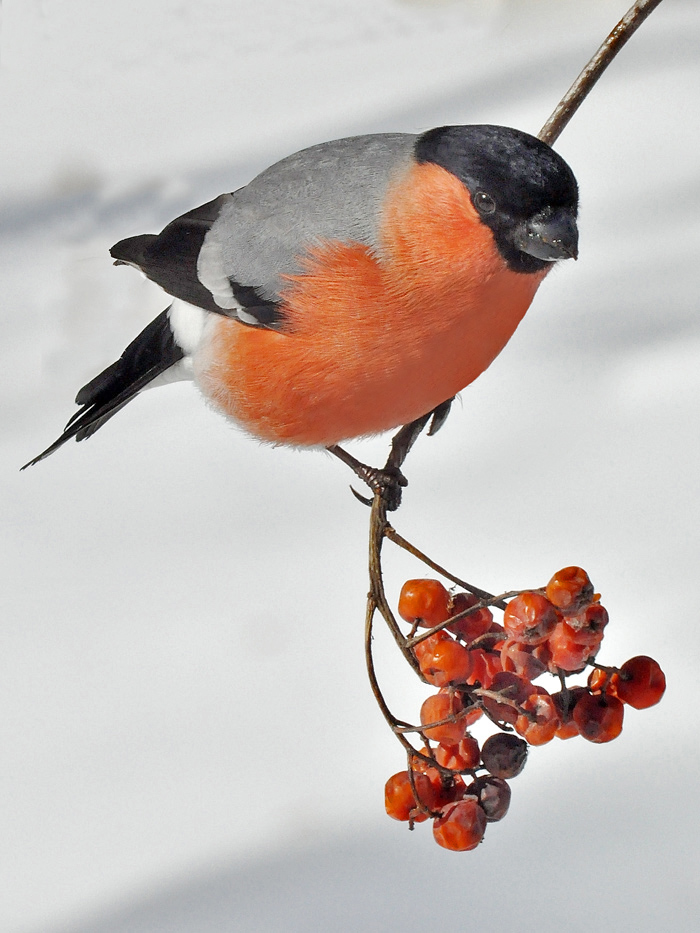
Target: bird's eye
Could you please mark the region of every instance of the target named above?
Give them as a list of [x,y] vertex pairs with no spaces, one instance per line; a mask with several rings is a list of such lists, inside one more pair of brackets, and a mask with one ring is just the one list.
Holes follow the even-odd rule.
[[496,208],[496,204],[493,198],[483,191],[476,191],[474,198],[474,203],[478,211],[483,214],[489,214],[494,212]]

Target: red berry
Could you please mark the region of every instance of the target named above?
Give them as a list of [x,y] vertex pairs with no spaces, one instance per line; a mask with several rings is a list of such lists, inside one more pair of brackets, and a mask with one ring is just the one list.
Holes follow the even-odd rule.
[[438,645],[444,642],[450,642],[454,640],[450,634],[443,630],[441,630],[428,636],[415,644],[413,651],[420,666],[424,659],[430,657]]
[[615,697],[603,694],[595,695],[587,693],[577,701],[573,711],[573,717],[578,727],[580,735],[589,741],[596,743],[606,743],[617,737],[622,730],[624,714],[624,707],[621,701]]
[[478,767],[480,760],[480,749],[478,741],[467,733],[458,744],[448,745],[441,743],[435,748],[435,757],[438,763],[444,767],[457,771],[473,769]]
[[643,709],[654,705],[660,701],[665,691],[666,685],[665,675],[657,662],[648,656],[637,656],[625,662],[619,670],[619,677],[616,687],[617,695],[621,701],[632,706],[637,709]]
[[[420,717],[421,724],[425,725],[447,719],[452,716],[457,716],[464,708],[461,697],[457,692],[442,691],[428,697],[421,706]],[[454,745],[458,744],[463,737],[466,730],[466,723],[465,718],[460,718],[421,731],[427,738],[443,744]]]
[[469,677],[466,682],[471,685],[478,683],[485,688],[490,688],[494,677],[502,671],[502,667],[500,653],[495,653],[479,648],[473,648],[469,650],[472,663],[472,669]]
[[550,670],[554,672],[561,670],[568,673],[578,672],[584,669],[591,657],[595,656],[602,639],[602,633],[595,635],[588,632],[575,632],[566,621],[560,621],[548,639],[548,646],[551,652]]
[[587,680],[588,690],[594,694],[598,694],[604,691],[607,695],[617,696],[617,687],[619,680],[619,674],[598,668],[594,668],[590,673]]
[[552,694],[551,698],[557,711],[560,720],[560,724],[555,733],[556,737],[563,739],[567,739],[579,735],[579,730],[578,726],[573,718],[573,710],[578,700],[589,692],[583,687],[576,686],[562,690]]
[[490,775],[486,775],[478,778],[466,788],[465,795],[475,795],[486,815],[487,822],[494,822],[500,820],[506,815],[511,799],[511,788],[504,779]]
[[[420,772],[425,773],[435,767],[429,762],[417,755],[413,755],[411,758],[411,769],[415,772]],[[421,754],[432,760],[433,755],[431,750],[424,746],[420,750]]]
[[463,798],[466,791],[466,785],[463,779],[460,775],[446,776],[436,768],[431,768],[426,773],[433,787],[433,796],[431,799],[431,810],[436,811],[447,805]]
[[[385,808],[388,815],[394,819],[401,821],[407,821],[411,819],[415,822],[422,822],[428,817],[418,807],[411,785],[409,776],[407,771],[401,771],[389,778],[385,786]],[[414,772],[413,778],[417,792],[424,806],[430,809],[435,796],[433,786],[429,778],[424,774]]]
[[564,740],[575,737],[579,735],[578,727],[572,717],[567,723],[561,723],[555,733],[555,736],[560,739]]
[[449,591],[436,579],[417,579],[407,581],[402,587],[398,604],[399,615],[406,621],[413,624],[417,623],[426,627],[437,625],[447,620],[450,615],[449,607],[450,599]]
[[[447,629],[463,641],[468,644],[488,632],[493,621],[493,616],[489,608],[482,608],[468,614],[462,618],[448,624]],[[450,616],[454,616],[478,604],[479,598],[470,593],[459,592],[453,596],[450,608]]]
[[567,624],[580,635],[587,633],[591,636],[602,636],[603,631],[609,620],[609,616],[607,610],[599,603],[594,603],[576,613],[571,615],[567,615],[566,620]]
[[537,692],[530,695],[522,705],[523,712],[516,720],[515,729],[529,744],[535,746],[545,744],[553,739],[561,723],[554,703],[551,697],[544,688],[537,688]]
[[524,740],[510,733],[500,732],[489,737],[484,743],[482,749],[482,764],[492,775],[505,779],[517,776],[523,769],[527,758],[528,746]]
[[557,623],[559,616],[556,609],[548,599],[539,593],[533,592],[526,592],[517,596],[510,601],[505,609],[503,624],[506,632],[509,637],[527,644],[536,645],[546,640],[549,636]]
[[463,645],[452,639],[439,642],[432,651],[425,652],[419,660],[419,666],[422,673],[428,682],[439,687],[443,687],[453,684],[463,684],[467,682],[472,669],[472,661],[469,652]]
[[549,646],[549,640],[533,647],[532,650],[532,654],[535,660],[544,665],[545,669],[549,670],[551,662],[551,650]]
[[534,651],[537,646],[526,645],[514,639],[509,639],[503,643],[500,654],[501,664],[504,671],[512,672],[527,680],[532,681],[547,669],[547,664],[536,657]]
[[482,839],[486,828],[486,816],[476,797],[470,796],[455,803],[449,804],[441,810],[441,815],[434,821],[433,832],[435,840],[440,846],[455,851],[466,851],[474,849]]
[[563,613],[575,613],[591,602],[594,595],[594,590],[588,575],[581,567],[571,566],[559,570],[550,580],[545,590],[547,599]]

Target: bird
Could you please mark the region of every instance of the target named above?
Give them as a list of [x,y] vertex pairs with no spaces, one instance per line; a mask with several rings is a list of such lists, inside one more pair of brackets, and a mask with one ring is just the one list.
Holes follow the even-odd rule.
[[549,145],[522,130],[489,124],[446,125],[420,133],[383,133],[348,137],[311,146],[278,161],[240,189],[221,195],[173,220],[159,233],[122,238],[110,251],[116,265],[132,266],[167,292],[171,303],[125,349],[119,359],[81,388],[76,397],[78,408],[57,440],[22,468],[38,463],[74,437],[79,442],[89,437],[146,388],[191,378],[210,405],[253,437],[275,445],[326,449],[343,459],[373,488],[386,480],[385,475],[358,462],[340,443],[432,419],[431,434],[443,423],[453,399],[492,363],[516,330],[546,275],[557,262],[578,256],[578,186],[571,167]]

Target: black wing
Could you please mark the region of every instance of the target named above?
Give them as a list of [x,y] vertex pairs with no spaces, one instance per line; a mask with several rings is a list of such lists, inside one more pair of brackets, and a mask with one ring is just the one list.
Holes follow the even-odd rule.
[[277,301],[263,298],[255,286],[243,285],[233,278],[229,278],[232,295],[244,313],[239,315],[238,309],[229,309],[217,304],[211,292],[201,281],[198,274],[198,260],[206,235],[219,216],[223,205],[231,201],[232,195],[224,194],[182,215],[171,222],[158,235],[146,234],[123,239],[113,246],[110,251],[116,265],[127,264],[137,267],[150,279],[162,287],[168,294],[208,311],[227,316],[238,317],[243,323],[254,326],[275,327],[282,319]]
[[230,195],[222,195],[217,198],[177,218],[167,225],[160,234],[145,234],[124,239],[115,244],[109,252],[118,264],[128,264],[136,266],[150,279],[158,284],[169,294],[209,311],[222,313],[222,309],[216,305],[211,294],[201,283],[197,274],[197,261],[205,236],[218,216],[223,202],[228,199]]

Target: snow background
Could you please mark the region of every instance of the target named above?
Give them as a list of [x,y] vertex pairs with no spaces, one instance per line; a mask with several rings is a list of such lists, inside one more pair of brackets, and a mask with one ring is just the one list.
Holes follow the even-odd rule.
[[[613,65],[556,145],[577,173],[582,193],[581,258],[550,275],[517,335],[488,372],[466,392],[439,436],[419,443],[407,466],[411,485],[395,525],[427,552],[481,586],[495,590],[542,584],[557,567],[576,562],[588,568],[613,618],[601,659],[614,664],[641,652],[658,657],[670,681],[664,704],[644,713],[629,712],[621,739],[605,747],[574,741],[537,749],[515,785],[511,811],[474,854],[438,850],[425,826],[412,833],[383,815],[382,783],[405,764],[370,697],[362,657],[367,515],[348,493],[349,474],[328,456],[264,448],[228,427],[184,384],[144,395],[95,437],[20,475],[17,468],[53,440],[72,411],[72,397],[167,303],[157,288],[111,263],[107,248],[121,237],[158,230],[176,214],[244,183],[268,164],[302,146],[351,133],[422,129],[448,122],[496,122],[535,132],[627,4],[616,0],[412,0],[198,1],[7,0],[2,7],[0,227],[4,335],[0,380],[2,508],[0,684],[0,928],[7,933],[211,933],[225,931],[417,931],[433,925],[546,933],[560,929],[695,930],[698,913],[698,752],[692,703],[699,643],[695,587],[700,549],[698,252],[700,229],[698,48],[700,8],[695,0],[665,0]],[[424,694],[378,636],[382,679],[399,714],[413,719]],[[392,593],[420,565],[393,554],[386,575]],[[370,462],[383,460],[386,439],[352,447]]]

